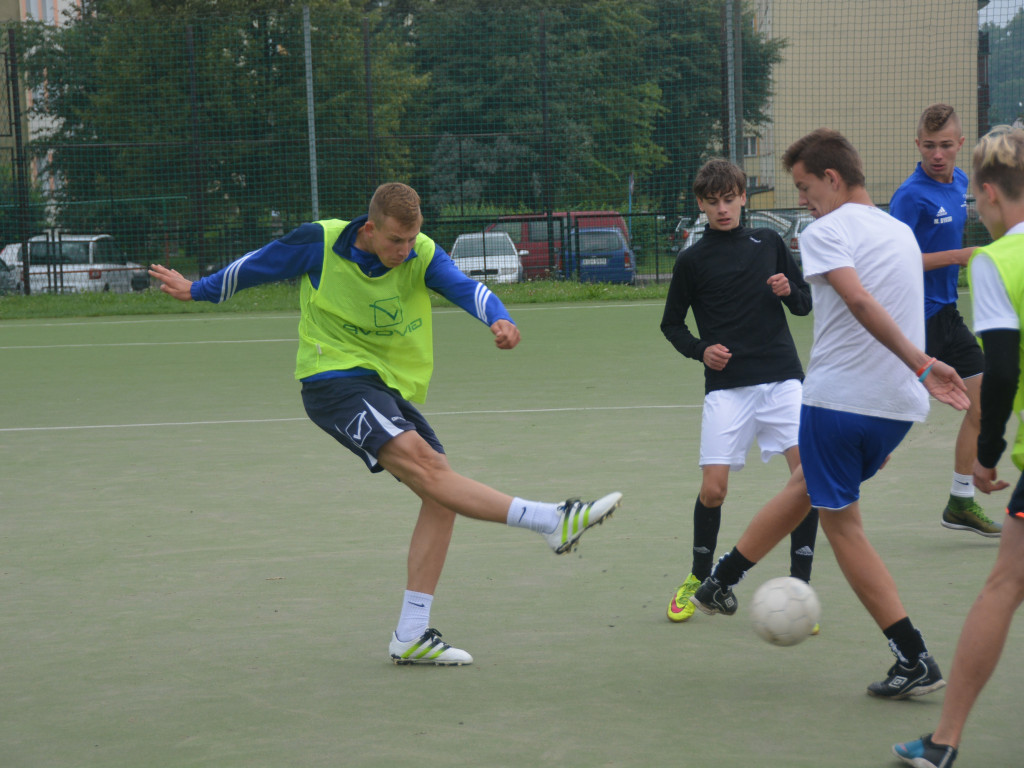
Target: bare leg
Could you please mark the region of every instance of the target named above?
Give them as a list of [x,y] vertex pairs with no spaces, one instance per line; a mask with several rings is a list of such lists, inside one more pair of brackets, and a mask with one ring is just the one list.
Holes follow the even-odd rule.
[[935,743],[958,746],[966,720],[977,698],[994,671],[1006,641],[1013,615],[1024,599],[1024,521],[1009,516],[1005,522],[997,560],[985,584],[965,620],[955,654],[939,724],[932,738]]
[[730,465],[704,465],[702,469],[702,482],[699,494],[700,501],[705,507],[713,508],[722,506],[727,494]]
[[413,532],[408,553],[406,589],[434,595],[445,561],[453,530],[456,516],[454,512],[431,501],[424,501],[421,507],[418,520]]
[[960,474],[972,475],[977,449],[977,440],[980,430],[980,416],[981,412],[980,395],[982,376],[978,375],[964,380],[971,403],[962,420],[955,444],[955,452],[954,471]]
[[883,630],[907,616],[894,581],[883,561],[865,535],[858,501],[839,511],[820,510],[820,523],[833,549],[837,561],[848,582],[879,628]]
[[811,507],[801,466],[797,465],[784,488],[764,505],[755,515],[741,536],[736,546],[737,550],[749,560],[756,563],[765,557],[779,542],[793,531],[807,515]]
[[378,456],[380,464],[411,489],[422,500],[465,516],[486,521],[505,523],[513,497],[457,473],[451,468],[445,456],[437,452],[416,433],[409,430],[387,442],[381,449]]

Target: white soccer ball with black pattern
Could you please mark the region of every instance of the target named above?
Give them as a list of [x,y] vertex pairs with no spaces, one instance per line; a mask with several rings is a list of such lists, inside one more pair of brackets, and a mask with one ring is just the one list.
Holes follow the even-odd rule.
[[816,593],[808,583],[793,577],[777,577],[762,584],[753,595],[750,609],[755,631],[765,641],[778,646],[792,646],[806,639],[820,620],[821,608]]

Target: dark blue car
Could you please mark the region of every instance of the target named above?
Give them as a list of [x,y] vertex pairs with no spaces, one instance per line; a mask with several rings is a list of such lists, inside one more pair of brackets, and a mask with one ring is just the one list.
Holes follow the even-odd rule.
[[619,228],[594,228],[580,228],[571,234],[566,262],[569,277],[577,277],[581,282],[636,283],[636,260],[634,254]]

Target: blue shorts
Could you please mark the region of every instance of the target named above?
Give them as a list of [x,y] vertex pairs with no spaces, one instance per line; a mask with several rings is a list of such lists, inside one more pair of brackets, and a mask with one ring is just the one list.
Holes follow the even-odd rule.
[[435,433],[421,413],[395,390],[389,387],[375,374],[327,378],[303,382],[301,394],[307,414],[311,420],[364,461],[372,473],[384,470],[377,461],[378,452],[385,443],[405,431],[415,431],[438,452],[443,454],[444,450]]
[[804,405],[801,410],[799,434],[799,446],[802,466],[812,506],[834,510],[843,509],[858,500],[861,483],[873,476],[910,430],[913,422],[874,417]]

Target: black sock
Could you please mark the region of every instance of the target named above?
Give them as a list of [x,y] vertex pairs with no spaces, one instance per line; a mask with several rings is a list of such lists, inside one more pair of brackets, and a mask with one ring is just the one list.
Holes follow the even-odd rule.
[[692,574],[702,582],[711,572],[721,521],[721,506],[713,507],[705,507],[698,496],[694,506],[693,525]]
[[790,575],[805,582],[810,581],[819,517],[818,509],[812,507],[806,517],[790,535],[790,550],[791,562]]
[[731,587],[738,583],[750,568],[757,564],[744,557],[735,547],[728,554],[723,556],[715,567],[713,575],[718,582],[724,586]]
[[914,667],[921,655],[928,653],[923,638],[920,633],[914,626],[908,616],[883,629],[883,633],[889,641],[891,646],[904,666]]

